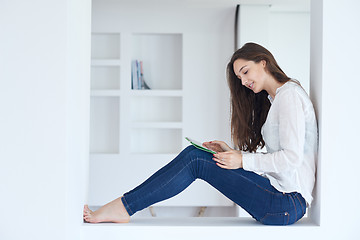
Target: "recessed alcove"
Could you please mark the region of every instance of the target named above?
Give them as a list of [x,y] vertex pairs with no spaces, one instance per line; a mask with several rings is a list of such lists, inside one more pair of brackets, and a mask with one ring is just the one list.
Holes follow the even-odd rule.
[[[109,76],[111,88],[119,89],[118,95],[121,103],[116,108],[121,113],[129,114],[126,118],[120,117],[118,125],[123,128],[128,125],[129,129],[119,133],[117,144],[126,152],[116,151],[124,155],[115,155],[103,157],[111,159],[112,163],[118,161],[123,157],[135,157],[137,163],[143,154],[149,162],[154,157],[160,156],[163,162],[166,157],[174,155],[187,145],[182,139],[188,133],[206,136],[206,131],[199,130],[191,125],[190,108],[201,110],[194,94],[204,99],[209,96],[218,99],[227,97],[225,75],[221,71],[215,70],[211,58],[214,54],[205,54],[204,50],[196,52],[196,48],[206,44],[206,37],[223,33],[217,28],[209,30],[204,29],[204,36],[201,36],[201,30],[195,32],[196,27],[180,27],[189,24],[176,19],[183,19],[178,16],[172,17],[175,22],[173,26],[157,24],[170,16],[160,13],[155,19],[140,26],[138,21],[134,21],[135,30],[125,26],[111,27],[101,30],[100,24],[94,22],[93,35],[98,44],[104,43],[103,36],[107,34],[111,45],[120,53],[106,58],[118,58],[120,67],[112,68],[103,66],[94,68],[97,80],[102,71]],[[310,95],[318,112],[319,105],[317,96],[322,93],[315,86],[317,77],[311,77],[312,82],[309,81],[310,68],[306,65],[310,64],[310,14],[309,9],[302,5],[296,6],[282,5],[280,0],[275,2],[272,6],[262,3],[254,5],[247,2],[242,6],[242,12],[239,25],[246,27],[239,39],[240,44],[249,41],[259,42],[270,49],[275,49],[274,56],[281,55],[279,64],[285,63],[285,72],[289,71],[291,76],[303,79],[302,83]],[[207,207],[232,209],[228,215],[210,214],[203,218],[195,219],[190,213],[187,218],[177,217],[178,206],[158,206],[159,211],[173,212],[172,216],[152,218],[141,215],[125,226],[120,229],[147,226],[155,226],[161,228],[165,226],[215,226],[252,226],[261,227],[253,219],[242,210],[214,195],[208,195],[214,198],[209,205],[199,206],[188,205],[188,213],[193,208]],[[302,60],[293,64],[299,65],[305,74],[298,76],[295,68],[287,63],[296,58],[285,57],[293,45],[285,46],[277,42],[274,36],[269,33],[269,23],[259,26],[257,31],[263,31],[268,33],[260,36],[254,32],[256,22],[253,27],[247,21],[251,21],[258,16],[265,21],[269,19],[271,23],[281,24],[281,17],[288,17],[293,14],[299,17],[295,20],[291,18],[281,29],[289,33],[291,29],[288,24],[293,21],[302,26],[299,43],[307,40],[305,51],[301,47],[293,50],[302,54]],[[167,72],[163,75],[158,65],[154,72],[155,79],[162,79],[159,83],[154,82],[154,89],[149,91],[124,89],[112,84],[116,81],[128,82],[131,72],[129,61],[135,58],[145,59],[144,63],[160,63],[167,67]],[[319,184],[315,190],[315,200],[306,217],[293,226],[319,226],[320,206],[318,201],[319,193]],[[224,89],[217,90],[211,87],[212,78],[207,78],[197,75],[199,65],[202,70],[207,69],[202,75],[206,76],[213,71],[217,73],[217,79],[222,77]],[[224,67],[233,50],[228,48],[224,49],[220,48],[216,51],[225,50],[227,58],[223,56],[222,63]],[[235,5],[230,8],[218,14],[224,17],[235,12]],[[157,56],[153,56],[163,45],[166,51]],[[234,19],[232,15],[226,19],[226,23],[233,24]],[[229,38],[223,38],[223,43],[234,44]],[[218,115],[220,106],[216,106],[212,115]],[[162,146],[157,144],[161,139],[165,139],[166,144]],[[112,11],[121,4],[112,2]],[[101,162],[100,156],[96,156],[97,167]],[[204,11],[204,19],[210,19],[210,15]],[[300,24],[303,20],[308,24],[307,28]],[[129,12],[133,11],[131,4],[127,4]],[[119,75],[128,77],[128,79],[117,79]],[[100,5],[100,1],[95,1],[94,8]],[[116,196],[110,192],[104,193],[108,196]],[[198,57],[199,52],[208,58]],[[95,203],[105,203],[105,199],[100,200]],[[123,99],[129,99],[129,104],[124,103]],[[124,84],[120,83],[120,86],[130,86],[128,83]],[[232,29],[228,28],[229,34],[233,34]],[[96,196],[96,192],[92,192],[90,196]],[[120,20],[121,16],[117,15],[115,19]],[[99,226],[112,226],[106,223]],[[95,11],[95,15],[99,18],[99,13]],[[220,128],[213,131],[222,132]],[[110,166],[121,166],[117,163]],[[147,57],[149,51],[152,58]],[[169,61],[162,61],[168,57]],[[119,48],[115,42],[120,43]],[[218,201],[219,207],[214,203]],[[107,7],[102,7],[101,12]],[[148,6],[149,11],[153,8]],[[107,18],[112,19],[109,14]],[[153,138],[154,142],[149,144]],[[318,172],[321,167],[319,163]],[[163,8],[168,9],[164,4]],[[213,66],[207,68],[203,66]],[[97,83],[101,89],[101,84]],[[196,91],[192,89],[202,89]]]

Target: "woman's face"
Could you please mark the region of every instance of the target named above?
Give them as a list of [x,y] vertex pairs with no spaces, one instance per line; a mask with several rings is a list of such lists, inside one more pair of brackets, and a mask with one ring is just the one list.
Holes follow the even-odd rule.
[[263,60],[258,63],[253,62],[255,61],[250,61],[242,59],[236,59],[233,65],[233,69],[235,73],[236,76],[241,80],[242,84],[243,85],[250,89],[255,93],[262,92],[260,91],[264,90],[266,79],[267,74],[265,70],[266,62]]

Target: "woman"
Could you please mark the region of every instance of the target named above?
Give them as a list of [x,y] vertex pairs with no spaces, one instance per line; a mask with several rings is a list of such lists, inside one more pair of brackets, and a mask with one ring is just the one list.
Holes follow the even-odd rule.
[[[234,53],[227,67],[227,76],[231,94],[231,123],[232,139],[238,150],[232,149],[224,141],[213,141],[202,144],[218,153],[213,155],[209,153],[190,146],[185,149],[172,161],[136,188],[93,212],[85,205],[84,210],[84,220],[91,223],[102,222],[127,222],[134,213],[155,203],[169,198],[178,194],[198,178],[206,181],[244,209],[258,221],[264,224],[273,225],[286,225],[294,223],[303,217],[306,211],[306,206],[311,204],[313,187],[315,182],[315,162],[317,151],[317,125],[314,111],[311,101],[298,82],[289,78],[281,69],[270,52],[260,45],[253,43],[248,43]],[[260,153],[255,150],[266,146],[267,153]]]

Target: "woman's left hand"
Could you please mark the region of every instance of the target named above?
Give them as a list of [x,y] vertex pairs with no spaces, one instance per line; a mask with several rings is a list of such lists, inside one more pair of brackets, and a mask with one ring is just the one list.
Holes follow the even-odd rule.
[[213,154],[214,158],[213,159],[219,167],[226,169],[236,169],[241,168],[243,167],[242,160],[242,155],[241,151],[233,150],[229,150],[231,151],[221,152],[216,153],[218,154]]

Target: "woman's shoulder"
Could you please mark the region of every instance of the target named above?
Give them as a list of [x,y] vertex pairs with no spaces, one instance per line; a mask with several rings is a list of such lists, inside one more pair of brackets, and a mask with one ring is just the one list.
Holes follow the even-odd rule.
[[282,95],[290,95],[302,97],[307,97],[308,99],[308,95],[301,85],[299,81],[295,79],[290,79],[292,80],[287,81],[284,85],[277,90],[277,95],[281,96]]
[[301,104],[303,109],[307,111],[307,110],[312,109],[313,112],[313,105],[311,100],[308,94],[305,90],[297,80],[291,80],[284,84],[282,89],[280,89],[280,90],[276,97],[277,97],[279,102],[281,102],[281,104],[285,104],[289,102],[295,101],[299,101]]
[[276,95],[275,100],[277,97],[278,102],[284,103],[293,101],[293,100],[302,102],[303,105],[310,105],[312,104],[310,99],[306,91],[304,90],[299,81],[292,79],[291,79],[278,89]]

